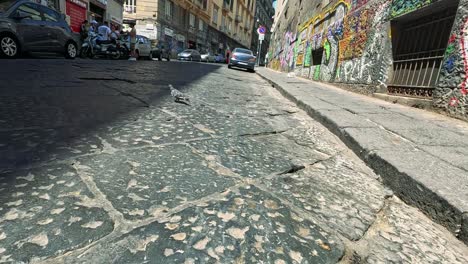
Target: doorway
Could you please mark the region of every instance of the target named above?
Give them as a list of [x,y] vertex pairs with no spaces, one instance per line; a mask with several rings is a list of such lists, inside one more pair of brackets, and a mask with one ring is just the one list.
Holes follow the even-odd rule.
[[397,18],[391,21],[393,56],[393,74],[388,86],[388,93],[396,95],[415,97],[431,98],[434,89],[437,84],[442,62],[454,21],[459,1],[457,0],[444,0],[430,5],[426,7]]

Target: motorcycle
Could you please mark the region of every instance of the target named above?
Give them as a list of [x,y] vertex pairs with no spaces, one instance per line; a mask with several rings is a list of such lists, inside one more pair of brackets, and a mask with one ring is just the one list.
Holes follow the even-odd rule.
[[80,52],[80,57],[83,58],[90,57],[88,58],[100,57],[104,57],[116,60],[120,59],[123,56],[125,56],[125,48],[121,47],[119,40],[114,42],[110,41],[98,41],[98,34],[94,33],[95,32],[90,32],[87,37],[83,42]]

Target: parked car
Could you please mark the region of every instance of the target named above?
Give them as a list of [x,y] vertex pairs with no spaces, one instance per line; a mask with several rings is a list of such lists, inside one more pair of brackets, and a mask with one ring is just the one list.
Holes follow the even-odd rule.
[[10,58],[14,58],[25,52],[50,52],[64,54],[66,58],[73,59],[78,55],[78,40],[71,30],[65,19],[65,16],[52,9],[42,5],[37,4],[28,0],[18,0],[16,1],[0,1],[0,56]]
[[171,57],[170,49],[167,47],[166,46],[164,42],[160,41],[159,41],[157,45],[153,48],[152,53],[152,57],[157,59],[161,61],[163,58],[167,60],[168,61],[170,61],[170,55]]
[[179,60],[196,61],[201,61],[201,57],[200,53],[196,50],[191,49],[187,49],[178,54],[178,58]]
[[[152,59],[153,57],[152,47],[150,39],[144,36],[138,35],[137,34],[135,48],[135,52],[137,53],[139,58]],[[130,48],[130,37],[129,35],[125,35],[124,37],[126,45]]]
[[254,72],[255,65],[256,61],[256,58],[251,50],[241,48],[237,48],[233,50],[229,61],[228,68],[237,67],[246,69],[252,72]]
[[206,62],[216,62],[216,58],[215,55],[212,54],[208,52],[208,53],[201,54],[201,61]]
[[224,55],[222,54],[216,54],[215,61],[217,63],[226,63],[226,59]]

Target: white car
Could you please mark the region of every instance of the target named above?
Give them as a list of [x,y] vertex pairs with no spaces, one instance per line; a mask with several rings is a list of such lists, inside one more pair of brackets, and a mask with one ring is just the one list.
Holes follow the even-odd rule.
[[204,62],[216,62],[216,56],[210,53],[204,53],[206,54],[201,54],[201,61]]
[[[150,39],[147,38],[147,37],[139,35],[137,35],[137,41],[135,46],[135,50],[138,55],[139,58],[152,59],[152,45]],[[126,40],[128,43],[128,47],[130,47],[130,39],[128,36]]]

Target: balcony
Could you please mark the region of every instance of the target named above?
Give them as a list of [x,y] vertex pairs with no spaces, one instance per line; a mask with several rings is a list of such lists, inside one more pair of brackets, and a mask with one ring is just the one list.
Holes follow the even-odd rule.
[[230,11],[230,7],[229,3],[225,2],[223,2],[222,10],[225,12],[229,12]]

